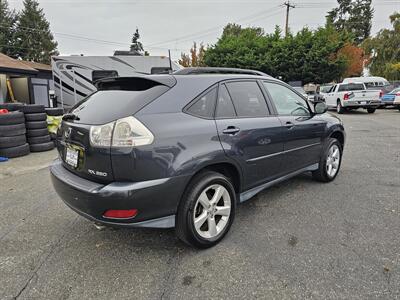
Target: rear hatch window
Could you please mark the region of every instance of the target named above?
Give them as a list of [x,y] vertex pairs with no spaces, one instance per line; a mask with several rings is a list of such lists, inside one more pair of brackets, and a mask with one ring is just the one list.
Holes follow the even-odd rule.
[[88,124],[95,125],[104,124],[121,118],[133,115],[145,106],[169,90],[174,83],[174,79],[163,82],[137,77],[139,78],[121,78],[109,79],[98,83],[98,91],[84,99],[71,109],[71,113],[76,116],[74,123]]
[[339,86],[339,92],[346,91],[357,91],[364,90],[364,85],[362,83],[356,84],[358,83],[351,83],[349,84],[344,84]]

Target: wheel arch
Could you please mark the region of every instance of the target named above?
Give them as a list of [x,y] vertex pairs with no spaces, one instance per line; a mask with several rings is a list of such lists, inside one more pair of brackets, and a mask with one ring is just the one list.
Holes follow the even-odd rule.
[[196,171],[191,175],[186,184],[186,188],[196,176],[203,172],[208,171],[214,171],[220,173],[230,179],[235,189],[235,193],[240,193],[242,189],[242,184],[243,182],[242,177],[242,173],[240,167],[233,162],[227,161],[211,161],[207,163],[204,163],[196,169]]
[[332,132],[329,136],[329,138],[334,138],[338,140],[340,142],[342,149],[344,148],[345,138],[345,136],[343,132],[339,130],[336,130]]

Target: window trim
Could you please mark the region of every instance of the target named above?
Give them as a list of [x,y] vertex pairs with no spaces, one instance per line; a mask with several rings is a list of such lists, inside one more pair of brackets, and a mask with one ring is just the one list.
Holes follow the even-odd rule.
[[[239,118],[238,117],[236,109],[229,91],[227,87],[226,86],[225,82],[219,82],[218,85],[217,95],[214,112],[214,119],[217,120],[235,119]],[[236,115],[232,118],[233,117],[217,117],[217,112],[219,95],[221,87],[222,86],[224,86],[228,94],[234,110],[235,114]]]
[[289,85],[279,81],[265,79],[260,80],[263,82],[268,82],[274,84],[280,85],[287,88],[292,91],[300,97],[306,104],[309,111],[309,115],[307,116],[298,116],[290,114],[280,114],[277,109],[272,97],[268,90],[264,85],[262,82],[263,86],[263,87],[268,95],[272,105],[273,105],[276,116],[282,116],[301,117],[312,117],[314,114],[313,110],[311,109],[310,104],[303,96]]
[[[219,91],[219,86],[224,84],[226,88],[231,99],[232,104],[234,108],[236,115],[234,118],[218,118],[216,117],[217,101],[215,103],[214,119],[217,120],[235,119],[264,118],[274,116],[273,111],[270,106],[268,102],[268,100],[263,90],[262,86],[260,86],[259,79],[244,78],[242,79],[227,79],[219,82],[218,88],[217,99],[218,101]],[[238,116],[236,107],[232,98],[231,93],[226,85],[227,83],[231,83],[233,82],[255,82],[258,86],[260,90],[266,104],[268,114],[264,116]]]
[[[215,118],[216,105],[218,97],[219,88],[219,84],[215,83],[202,92],[200,93],[196,96],[187,104],[186,104],[182,110],[182,112],[195,117],[207,120],[214,120]],[[211,117],[207,117],[201,116],[194,114],[189,111],[190,107],[196,103],[203,96],[210,92],[215,88],[216,88],[216,95],[213,102],[213,106],[212,112],[213,112]]]

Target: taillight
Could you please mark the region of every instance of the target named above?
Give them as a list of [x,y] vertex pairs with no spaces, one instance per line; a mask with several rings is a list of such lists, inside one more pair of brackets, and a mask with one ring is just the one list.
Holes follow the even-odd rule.
[[104,218],[123,219],[132,218],[136,216],[138,212],[138,210],[136,209],[130,209],[126,210],[107,210],[103,215]]
[[382,98],[383,94],[383,91],[381,89],[379,96],[379,98]]
[[342,99],[347,100],[349,99],[349,95],[350,94],[346,93],[344,94],[344,98]]
[[131,147],[147,145],[151,144],[153,142],[154,138],[153,134],[139,121],[133,117],[127,117],[104,125],[94,126],[90,127],[90,142],[93,147]]
[[396,96],[400,96],[400,92],[398,92],[397,91]]

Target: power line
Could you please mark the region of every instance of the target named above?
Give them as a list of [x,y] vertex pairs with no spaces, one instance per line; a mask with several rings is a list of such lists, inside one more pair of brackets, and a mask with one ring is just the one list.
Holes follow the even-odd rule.
[[[165,41],[151,44],[148,46],[158,45],[162,45],[173,42],[190,40],[196,37],[200,34],[200,37],[204,36],[204,34],[209,34],[214,33],[220,30],[225,25],[221,25],[219,26],[211,27],[211,28],[197,32],[179,37],[174,39],[170,39]],[[267,13],[268,14],[275,10],[280,8],[280,6],[276,6],[268,10],[260,12],[232,21],[234,23],[242,22]]]
[[[183,42],[196,39],[207,36],[219,31],[224,26],[220,26],[214,27],[208,29],[193,33],[182,36],[175,39],[156,43],[144,46],[151,50],[151,49],[164,50],[168,50],[168,48],[162,47],[157,47],[155,46],[176,42]],[[54,31],[53,34],[63,38],[78,40],[96,43],[108,45],[127,46],[131,45],[129,43],[125,43],[94,38],[73,34]],[[243,17],[232,22],[238,22],[247,20],[249,22],[276,14],[277,12],[271,14],[271,12],[275,11],[281,7],[279,6],[271,8],[271,10],[259,12],[258,13]],[[45,31],[37,28],[29,27],[23,27],[21,26],[17,28],[27,31]],[[173,50],[178,51],[187,51],[184,49],[179,49],[175,47]],[[0,22],[0,27],[5,28],[11,28],[8,26],[3,26]]]

